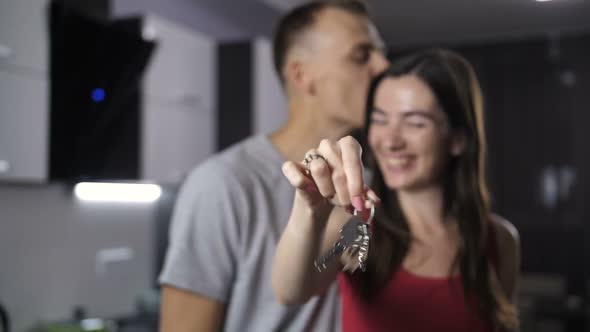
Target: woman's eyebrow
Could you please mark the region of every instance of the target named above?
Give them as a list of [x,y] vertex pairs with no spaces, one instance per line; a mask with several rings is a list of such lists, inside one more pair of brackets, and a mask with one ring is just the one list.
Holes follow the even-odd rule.
[[[406,110],[401,112],[401,117],[403,118],[407,118],[413,116],[422,116],[430,119],[434,121],[438,121],[437,117],[435,115],[430,112],[418,109],[409,109],[411,110]],[[377,107],[373,107],[372,114],[378,114],[384,116],[385,116],[389,113]]]
[[414,115],[422,116],[435,120],[436,120],[436,118],[431,112],[427,112],[422,110],[408,110],[402,112],[402,115],[405,119],[405,117],[416,116]]

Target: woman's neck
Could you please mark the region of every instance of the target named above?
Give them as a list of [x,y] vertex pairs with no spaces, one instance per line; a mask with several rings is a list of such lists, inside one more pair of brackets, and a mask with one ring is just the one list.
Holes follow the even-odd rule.
[[419,239],[442,235],[448,231],[449,225],[444,209],[444,199],[443,188],[439,186],[434,186],[427,188],[418,190],[406,191],[398,191],[397,194],[400,206],[408,223],[408,225],[413,236]]

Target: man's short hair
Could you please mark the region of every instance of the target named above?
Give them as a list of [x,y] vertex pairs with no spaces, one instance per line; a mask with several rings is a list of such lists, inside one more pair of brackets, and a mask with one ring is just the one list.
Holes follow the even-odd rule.
[[328,8],[335,8],[343,10],[353,14],[363,16],[369,18],[369,13],[365,4],[358,0],[325,0],[323,1],[312,1],[297,7],[293,9],[281,18],[277,25],[274,36],[273,45],[274,67],[280,79],[284,84],[284,78],[282,73],[282,69],[285,64],[288,54],[292,46],[296,44],[301,35],[315,23],[316,16],[322,11]]

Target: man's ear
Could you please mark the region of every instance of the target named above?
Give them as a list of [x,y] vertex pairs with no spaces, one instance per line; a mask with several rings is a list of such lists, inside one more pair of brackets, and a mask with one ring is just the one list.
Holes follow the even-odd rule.
[[284,69],[284,75],[286,79],[287,84],[293,89],[299,93],[306,94],[314,93],[314,90],[312,82],[312,78],[309,71],[309,64],[299,60],[295,59],[287,63]]
[[466,138],[464,133],[460,132],[458,133],[453,133],[451,140],[450,152],[452,156],[456,157],[459,156],[464,153],[464,152],[466,148]]

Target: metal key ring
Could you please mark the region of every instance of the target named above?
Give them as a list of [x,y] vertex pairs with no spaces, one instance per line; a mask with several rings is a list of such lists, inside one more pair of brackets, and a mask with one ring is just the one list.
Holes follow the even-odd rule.
[[327,162],[324,156],[318,153],[308,153],[305,157],[302,162],[306,169],[306,174],[309,175],[311,174],[310,166],[311,162],[315,159],[323,159],[327,164]]
[[[366,222],[369,225],[371,225],[375,215],[375,203],[373,199],[369,198],[367,198],[367,202],[368,200],[371,204],[371,209],[369,217]],[[357,216],[358,214],[358,210],[354,209],[353,215]]]

